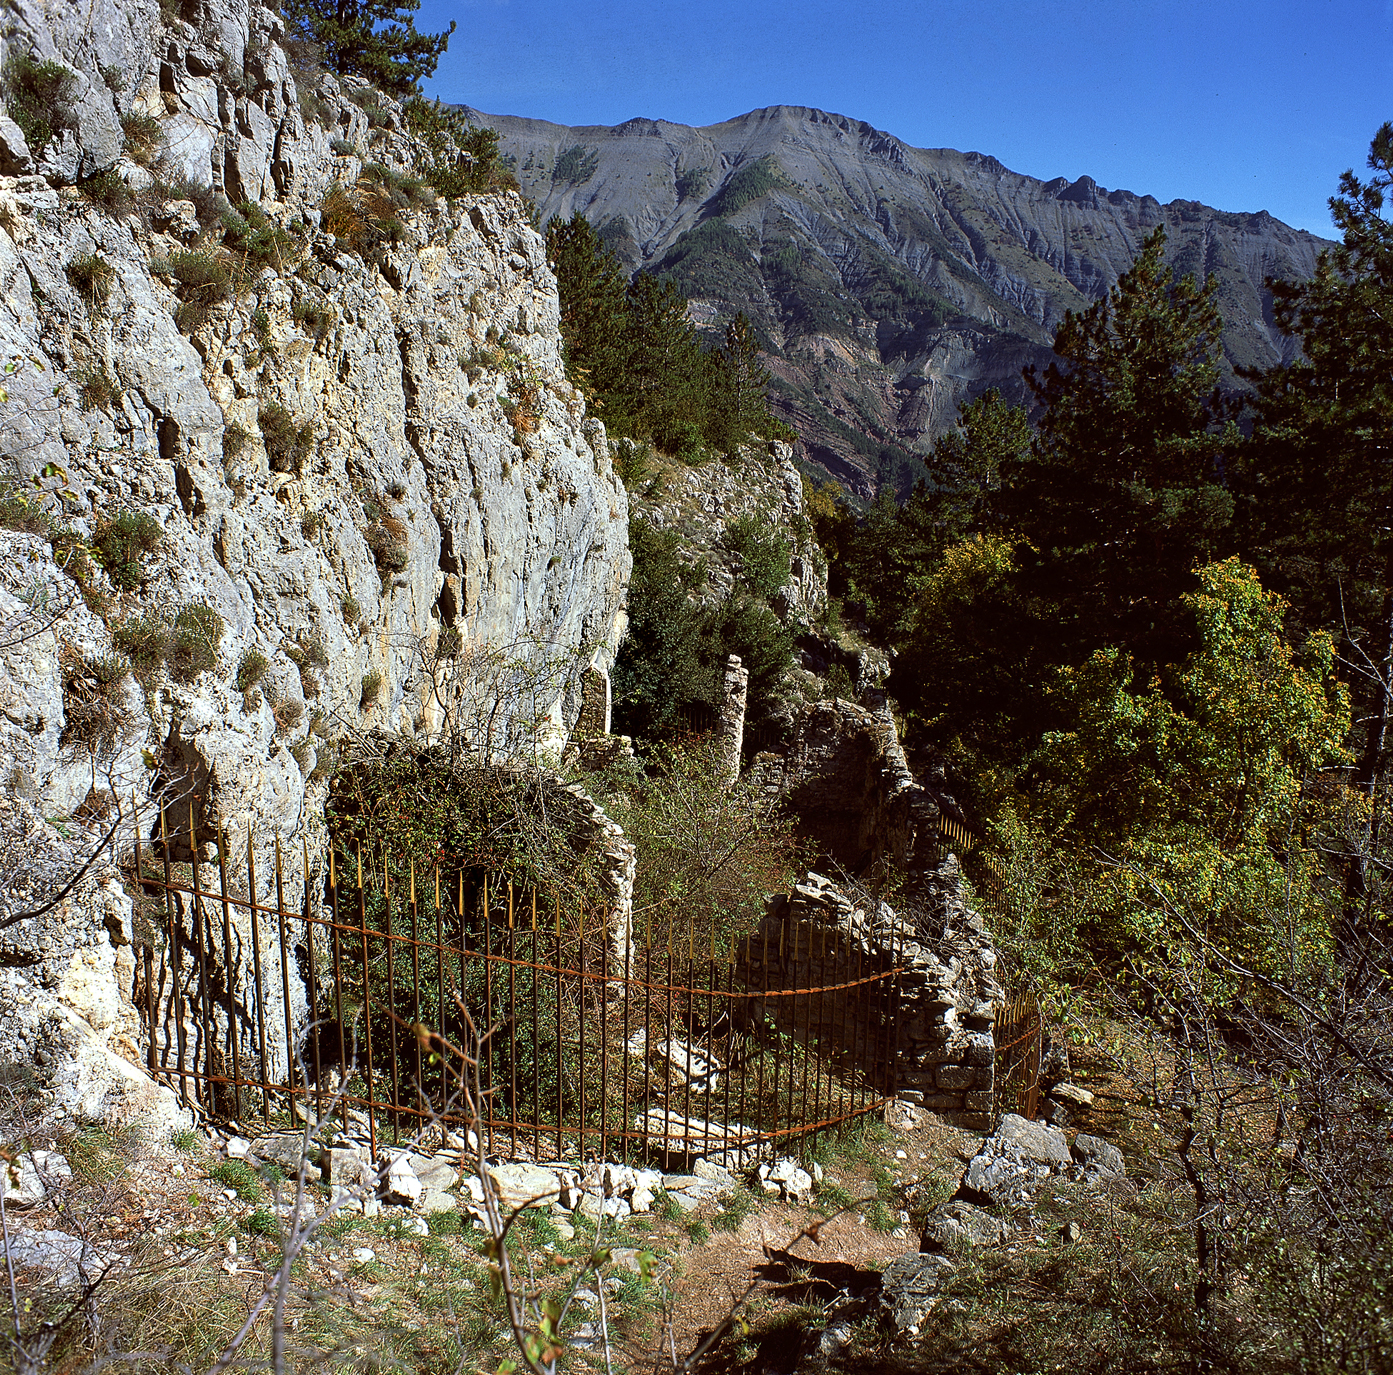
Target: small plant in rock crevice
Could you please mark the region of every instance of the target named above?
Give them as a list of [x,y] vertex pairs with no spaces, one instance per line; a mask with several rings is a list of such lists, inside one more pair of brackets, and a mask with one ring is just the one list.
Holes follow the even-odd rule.
[[167,659],[171,673],[179,681],[190,682],[203,672],[215,667],[218,661],[218,653],[225,627],[221,614],[205,603],[188,603],[177,612],[168,644]]
[[250,648],[244,652],[239,661],[235,681],[236,688],[243,693],[248,692],[263,680],[269,668],[269,659],[257,648]]
[[80,745],[94,756],[110,755],[125,728],[131,725],[133,719],[125,704],[125,684],[131,673],[130,663],[118,655],[89,656],[66,644],[59,655],[63,682],[64,724],[59,745]]
[[360,707],[365,711],[378,704],[382,695],[384,684],[383,674],[377,670],[369,670],[362,679],[360,695]]
[[95,312],[106,305],[116,275],[114,266],[95,253],[83,253],[75,256],[68,262],[65,272],[70,283],[82,298],[89,310]]
[[273,471],[299,474],[313,446],[313,424],[308,422],[303,425],[297,425],[292,415],[284,406],[273,402],[262,407],[258,414],[258,422],[270,467]]
[[84,410],[91,411],[111,407],[120,399],[122,392],[116,381],[102,368],[92,368],[85,372],[79,380],[79,397]]
[[134,162],[143,167],[150,167],[166,145],[167,140],[159,122],[155,117],[140,112],[130,112],[121,116],[121,123],[124,136],[127,156]]
[[113,584],[120,589],[129,591],[138,587],[144,578],[144,559],[159,546],[163,538],[163,528],[155,518],[146,512],[123,510],[99,520],[91,538],[91,549]]

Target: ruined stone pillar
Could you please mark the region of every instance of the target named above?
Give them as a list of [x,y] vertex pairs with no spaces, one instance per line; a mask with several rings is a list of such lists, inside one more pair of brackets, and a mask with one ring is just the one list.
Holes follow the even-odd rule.
[[723,767],[724,781],[727,787],[732,786],[740,775],[744,725],[746,716],[749,674],[743,667],[739,656],[731,655],[728,659],[724,675],[718,737]]

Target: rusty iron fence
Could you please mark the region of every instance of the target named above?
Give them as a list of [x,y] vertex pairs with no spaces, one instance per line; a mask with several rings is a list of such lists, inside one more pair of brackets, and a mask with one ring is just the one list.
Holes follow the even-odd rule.
[[[226,834],[216,824],[216,862],[174,845],[163,814],[158,837],[136,844],[135,869],[141,893],[136,1000],[147,1022],[149,1071],[203,1113],[249,1125],[338,1116],[379,1139],[399,1140],[428,1124],[480,1130],[489,1152],[563,1159],[686,1153],[740,1160],[771,1150],[811,1149],[818,1136],[880,1109],[894,1096],[899,968],[893,954],[872,966],[861,956],[835,985],[799,988],[795,976],[800,931],[767,928],[723,948],[714,933],[688,932],[684,940],[614,931],[602,909],[562,903],[490,874],[398,871],[381,855],[329,856],[327,870],[313,875],[302,845],[300,874],[290,872],[277,845],[272,880],[259,887],[249,833],[243,873],[233,875]],[[473,1114],[460,1101],[460,1050],[476,1055],[479,1101]]]
[[1016,1112],[1030,1120],[1037,1118],[1039,1107],[1043,1038],[1043,1019],[1038,1002],[1032,993],[1023,992],[998,1007],[995,1025],[995,1061],[993,1119],[1003,1112]]

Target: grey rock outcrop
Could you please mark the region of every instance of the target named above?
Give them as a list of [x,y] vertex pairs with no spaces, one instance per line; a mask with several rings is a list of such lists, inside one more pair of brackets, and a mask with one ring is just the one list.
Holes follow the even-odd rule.
[[[279,15],[243,0],[213,0],[189,23],[150,1],[42,7],[20,0],[6,44],[73,69],[71,127],[39,151],[0,125],[11,175],[0,177],[0,359],[14,364],[0,412],[0,476],[73,532],[61,547],[22,529],[1,529],[0,787],[44,816],[73,818],[133,802],[144,835],[159,831],[158,802],[165,801],[174,860],[227,838],[231,864],[243,865],[248,835],[265,885],[279,838],[292,888],[323,844],[320,817],[336,737],[372,726],[429,739],[451,711],[466,733],[487,705],[494,756],[522,747],[559,748],[578,709],[582,674],[605,674],[621,635],[628,570],[627,501],[603,432],[563,373],[555,282],[521,200],[503,193],[394,208],[401,227],[374,254],[320,229],[325,191],[354,185],[367,160],[408,171],[417,155],[399,106],[385,98],[371,130],[353,83],[291,66]],[[74,739],[70,663],[113,659],[112,630],[206,606],[223,629],[211,668],[125,681],[99,742]],[[187,250],[216,256],[194,201],[257,202],[284,251],[193,313],[162,261]],[[0,971],[16,988],[0,1015],[0,1060],[28,1052],[36,1033],[26,1012],[36,969],[58,958],[41,921],[5,933],[16,954]],[[126,511],[157,521],[158,544],[116,577],[94,557],[77,596],[73,549]],[[125,151],[120,119],[133,114],[156,120],[166,147],[159,177],[186,180],[190,199],[169,200]],[[87,911],[105,878],[76,890],[56,920],[80,943],[123,921]],[[126,1050],[137,1062],[134,961],[110,976]],[[133,209],[109,208],[71,186],[107,170],[142,199]],[[255,685],[238,685],[239,663],[262,660]],[[113,838],[116,858],[130,855],[130,824]]]

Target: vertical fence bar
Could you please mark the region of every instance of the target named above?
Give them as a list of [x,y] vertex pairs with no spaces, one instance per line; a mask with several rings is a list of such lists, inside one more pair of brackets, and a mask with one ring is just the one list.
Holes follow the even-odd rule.
[[231,935],[230,905],[227,888],[225,831],[220,820],[217,827],[218,861],[224,945],[224,972],[229,1039],[233,1071],[235,1118],[240,1122],[242,1115],[242,1080],[238,1030],[234,1002],[234,965]]
[[[441,899],[441,886],[438,860],[435,869],[434,899],[435,909],[437,984],[436,1029],[443,1039],[446,1035],[445,982],[446,949],[444,937],[444,923]],[[447,1057],[442,1053],[440,1057],[441,1099],[441,1109],[442,1115],[447,1113],[449,1106]]]
[[363,882],[361,847],[357,853],[357,890],[361,956],[361,966],[363,999],[361,1008],[364,1025],[364,1036],[366,1044],[365,1075],[367,1110],[371,1152],[375,1159],[377,1152],[375,1099],[373,1069],[372,1023],[369,981],[369,956],[365,890]]
[[622,1066],[620,1133],[621,1158],[624,1163],[628,1163],[631,1157],[629,1132],[629,1083],[630,1063],[629,1044],[633,954],[632,949],[632,922],[624,938],[623,953],[623,979],[622,1040],[620,1051]]
[[[776,1051],[773,1062],[771,1092],[772,1116],[770,1127],[771,1132],[777,1133],[781,1118],[780,1109],[780,1083],[784,1057],[781,1031],[779,1025],[779,1015],[785,1006],[791,1007],[792,1003],[782,997],[771,999],[775,1011]],[[778,956],[779,992],[783,992],[786,947],[790,937],[790,921],[786,907],[780,922]]]
[[694,939],[694,921],[689,917],[688,926],[688,961],[685,981],[687,1001],[687,1006],[682,1043],[684,1047],[685,1073],[684,1100],[684,1135],[687,1139],[687,1149],[691,1149],[692,1085],[693,991],[695,984]]
[[485,1076],[484,1099],[488,1109],[484,1115],[487,1126],[488,1154],[493,1154],[493,1130],[496,1114],[494,1098],[494,1036],[497,1028],[493,1004],[493,947],[491,923],[491,907],[489,877],[486,872],[483,879],[482,902],[482,956],[484,963],[484,1010],[482,1042]]
[[[457,871],[457,905],[459,940],[458,948],[459,966],[458,997],[461,1010],[461,1026],[467,1027],[468,1006],[466,908],[465,892],[463,871]],[[466,1049],[478,1057],[473,1076],[474,1081],[472,1091],[478,1091],[476,1106],[480,1136],[482,1141],[488,1101],[481,1096],[485,1082],[483,1060],[487,1052],[487,1026],[474,1025],[474,1047],[469,1047],[466,1039]]]
[[175,1035],[177,1066],[180,1083],[180,1101],[185,1108],[189,1107],[188,1074],[186,1067],[187,1044],[185,1003],[180,968],[181,945],[179,924],[175,919],[169,841],[165,810],[162,802],[160,808],[160,828],[165,900],[172,975],[171,986],[175,1011]]
[[509,1001],[509,1016],[506,1030],[509,1066],[510,1122],[512,1153],[516,1158],[518,1150],[518,1111],[517,1037],[518,1029],[516,975],[516,938],[514,885],[510,879],[507,885],[507,911],[509,962],[508,967]]
[[[767,995],[769,982],[769,931],[766,923],[763,932],[763,949],[761,963],[761,995],[759,1005],[760,1026],[763,1030],[769,1017],[770,1000]],[[756,1096],[757,1110],[755,1127],[762,1132],[765,1113],[765,1049],[762,1044],[759,1049]],[[777,1034],[777,1025],[773,1029]]]
[[[806,1027],[803,1040],[803,1087],[799,1122],[805,1125],[810,1119],[808,1114],[810,1082],[816,1063],[814,1048],[816,1038],[814,1018],[815,1010],[811,989],[819,982],[814,971],[818,968],[818,957],[813,949],[821,933],[821,925],[810,925],[808,931],[809,991],[805,998],[806,1018]],[[807,1147],[807,1136],[800,1136],[800,1155],[806,1157]],[[811,1120],[816,1121],[816,1106]]]
[[419,917],[413,858],[410,863],[410,877],[409,900],[413,979],[412,1022],[414,1041],[414,1084],[416,1095],[415,1107],[423,1109],[422,1096],[423,1087],[421,1045]]
[[311,913],[310,872],[306,841],[302,836],[302,862],[304,877],[304,924],[307,958],[308,987],[307,992],[307,1022],[310,1033],[310,1047],[315,1077],[315,1114],[317,1123],[323,1121],[323,1077],[318,1020],[319,999],[315,945],[315,925]]
[[[148,1034],[148,1044],[147,1059],[149,1072],[153,1078],[158,1070],[159,1060],[157,1044],[156,1001],[154,990],[153,934],[145,943],[144,952],[146,1007]],[[132,793],[134,870],[137,893],[142,890],[143,867],[140,844],[139,816],[134,793]]]
[[[217,824],[217,888],[223,904],[223,968],[224,990],[227,994],[227,1040],[233,1062],[233,1101],[237,1107],[233,1116],[240,1122],[242,1115],[242,1055],[237,1032],[237,1010],[234,1005],[233,992],[233,909],[227,898],[227,835],[220,820]],[[266,1095],[262,1091],[262,1108],[265,1109]]]
[[[763,1012],[762,1002],[756,1003],[752,997],[743,1000],[745,1013],[742,1019],[745,1025],[743,1034],[745,1041],[744,1059],[741,1069],[736,1121],[747,1126],[746,1104],[750,1073],[749,1061],[751,1056],[761,1054],[756,1035],[757,1016]],[[753,936],[746,933],[743,983],[748,990],[753,983]],[[749,1160],[742,1160],[742,1164],[751,1164]],[[727,1097],[727,1113],[729,1110],[729,1101]],[[734,968],[732,963],[732,979]]]
[[394,1145],[400,1142],[400,1091],[397,1025],[395,1014],[395,977],[394,940],[389,873],[389,858],[384,850],[383,857],[384,929],[386,948],[388,1017],[392,1105],[391,1121]]
[[[538,987],[541,975],[538,963],[537,891],[535,885],[531,890],[531,999],[533,1060],[534,1066],[532,1099],[533,1109],[533,1151],[539,1160],[541,1156],[542,1107],[541,1102],[541,1071],[542,1059],[539,1026],[539,1010]],[[558,1063],[557,1070],[559,1076],[560,1067]]]
[[[277,913],[283,998],[283,1015],[287,1069],[286,1083],[288,1098],[293,1116],[296,1078],[289,976],[289,948],[286,929],[286,913],[283,895],[283,861],[278,834],[275,838],[275,874]],[[308,1097],[306,1093],[306,1114],[308,1111]]]
[[[716,983],[715,952],[715,926],[712,918],[708,930],[708,974],[706,980],[706,1022],[709,1059],[705,1085],[705,1106],[702,1118],[707,1125],[706,1129],[709,1134],[712,1119],[712,1097],[716,1058],[714,1040],[710,1030],[714,1024],[714,987]],[[724,1147],[722,1155],[724,1161]]]
[[579,907],[578,1007],[579,1055],[578,1063],[579,1097],[579,1159],[583,1161],[585,1157],[586,1110],[587,1106],[585,1044],[586,962],[584,918],[584,905],[582,900]]
[[331,871],[331,890],[334,924],[332,938],[334,977],[335,1018],[338,1039],[337,1058],[341,1079],[339,1099],[341,1123],[347,1123],[347,1107],[346,1100],[349,1069],[345,1032],[343,1000],[343,978],[342,907],[337,883],[334,877],[334,855],[331,847],[330,853]]
[[203,1101],[205,1107],[211,1114],[217,1112],[213,1081],[215,1072],[213,1031],[215,1019],[212,1013],[208,988],[204,926],[204,912],[201,894],[201,882],[195,823],[194,798],[189,800],[189,812],[192,879],[192,913],[195,931],[199,981],[199,1017],[202,1024],[199,1029],[204,1048]]
[[[726,1049],[726,1072],[724,1076],[724,1098],[722,1114],[723,1122],[731,1123],[731,1081],[736,1071],[736,1062],[738,1053],[736,1037],[736,1003],[733,995],[734,981],[735,947],[732,937],[732,947],[726,967],[725,1011],[727,1028]],[[725,1162],[728,1168],[745,1165],[743,1139],[736,1143],[736,1154]],[[743,1126],[743,1117],[738,1117],[737,1122]],[[742,1137],[743,1133],[737,1131],[737,1137]],[[730,1133],[727,1126],[727,1137]]]
[[663,1024],[663,1038],[667,1043],[667,1048],[663,1053],[663,1150],[669,1149],[673,1118],[673,924],[670,912],[667,921],[667,1004],[666,1019]]
[[554,934],[555,956],[555,981],[554,990],[555,1038],[557,1062],[556,1101],[556,1122],[557,1160],[565,1160],[563,1138],[563,1086],[565,1071],[562,1037],[562,1004],[563,986],[562,965],[562,922],[560,898],[557,894],[555,901],[555,930]]
[[[652,981],[652,915],[651,911],[645,916],[645,978],[643,992],[644,1024],[644,1053],[642,1063],[643,1084],[646,1100],[650,1080],[653,1050],[652,1027],[653,996]],[[642,1145],[646,1147],[646,1138]]]
[[257,1006],[258,1052],[261,1064],[261,1077],[263,1081],[263,1117],[265,1125],[269,1126],[270,1075],[267,1060],[264,1002],[264,983],[261,959],[260,925],[259,921],[252,825],[248,820],[247,831],[247,854],[249,905],[251,920],[253,955],[253,969]]
[[[605,1012],[608,988],[604,980],[608,972],[604,964],[607,954],[602,945],[601,956],[600,981],[597,985],[597,1020],[600,1043],[601,1072],[600,1081],[600,1147],[599,1156],[602,1161],[607,1158],[607,1132],[610,1089],[608,1078],[608,1039]],[[603,934],[606,929],[606,922],[601,918],[599,928]]]

